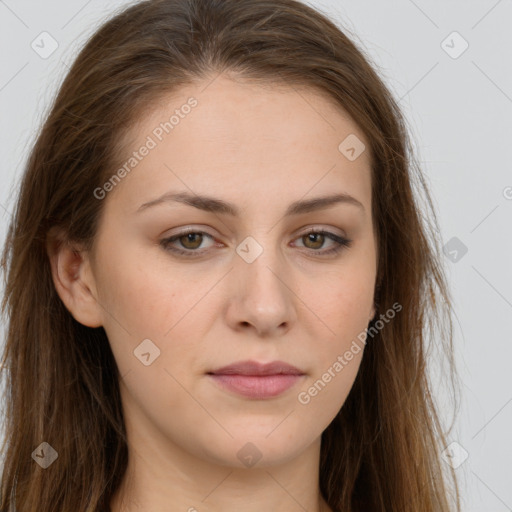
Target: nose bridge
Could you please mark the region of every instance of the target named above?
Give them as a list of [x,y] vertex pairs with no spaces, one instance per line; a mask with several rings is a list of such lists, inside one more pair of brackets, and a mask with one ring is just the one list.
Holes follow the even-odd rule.
[[237,256],[233,276],[235,280],[237,291],[234,296],[238,297],[237,301],[238,321],[252,324],[259,331],[267,331],[277,328],[284,323],[290,324],[294,317],[293,294],[287,282],[289,273],[281,249],[281,245],[276,242],[275,234],[271,231],[248,236],[236,247]]
[[243,280],[245,285],[249,285],[260,287],[264,290],[275,292],[274,288],[280,289],[283,285],[281,274],[286,271],[282,256],[281,247],[276,241],[274,235],[270,231],[264,232],[263,231],[255,236],[249,235],[238,245],[236,249],[239,259],[236,266],[239,270],[238,277]]

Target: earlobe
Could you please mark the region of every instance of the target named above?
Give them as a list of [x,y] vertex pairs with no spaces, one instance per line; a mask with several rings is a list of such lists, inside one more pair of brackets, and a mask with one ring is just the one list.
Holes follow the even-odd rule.
[[376,311],[375,305],[373,305],[370,313],[369,320],[370,321],[375,317]]
[[381,286],[380,284],[376,284],[378,285],[375,287],[373,304],[372,307],[370,314],[370,321],[374,319],[377,311],[379,307],[380,298]]
[[78,322],[89,327],[99,327],[103,324],[101,314],[101,308],[97,302],[93,277],[90,268],[86,253],[66,240],[62,235],[49,234],[46,245],[54,284],[57,292],[67,309]]

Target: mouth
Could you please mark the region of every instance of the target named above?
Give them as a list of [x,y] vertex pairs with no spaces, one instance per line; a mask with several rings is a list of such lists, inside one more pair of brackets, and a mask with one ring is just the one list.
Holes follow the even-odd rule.
[[242,396],[257,399],[263,399],[275,397],[280,395],[295,385],[305,377],[305,372],[289,364],[282,361],[275,361],[270,363],[264,364],[253,361],[241,361],[207,373],[212,380],[223,389]]

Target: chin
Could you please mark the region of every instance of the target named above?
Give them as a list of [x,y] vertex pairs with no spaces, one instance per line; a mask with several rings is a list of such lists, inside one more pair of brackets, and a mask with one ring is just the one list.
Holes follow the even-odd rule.
[[267,428],[267,426],[243,428],[239,430],[227,429],[233,436],[233,438],[226,434],[214,440],[210,435],[208,445],[201,450],[201,457],[213,463],[234,468],[261,468],[277,466],[289,462],[299,456],[314,440],[314,435],[310,440],[305,432],[301,431],[301,437],[287,429],[276,427],[282,419],[281,417],[278,422],[274,421],[271,428]]

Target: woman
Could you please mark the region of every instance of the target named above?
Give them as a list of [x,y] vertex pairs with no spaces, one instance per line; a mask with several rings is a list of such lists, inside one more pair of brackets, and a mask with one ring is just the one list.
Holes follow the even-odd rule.
[[439,511],[460,510],[454,471],[440,460],[440,453],[447,443],[431,393],[426,358],[428,335],[443,326],[437,337],[453,370],[449,298],[434,224],[425,224],[413,186],[420,184],[432,210],[428,190],[411,154],[404,121],[395,101],[361,52],[327,17],[294,0],[148,0],[129,7],[99,28],[79,55],[65,79],[30,156],[1,263],[7,275],[3,308],[9,322],[3,362],[7,380],[6,451],[0,510],[221,511]]

